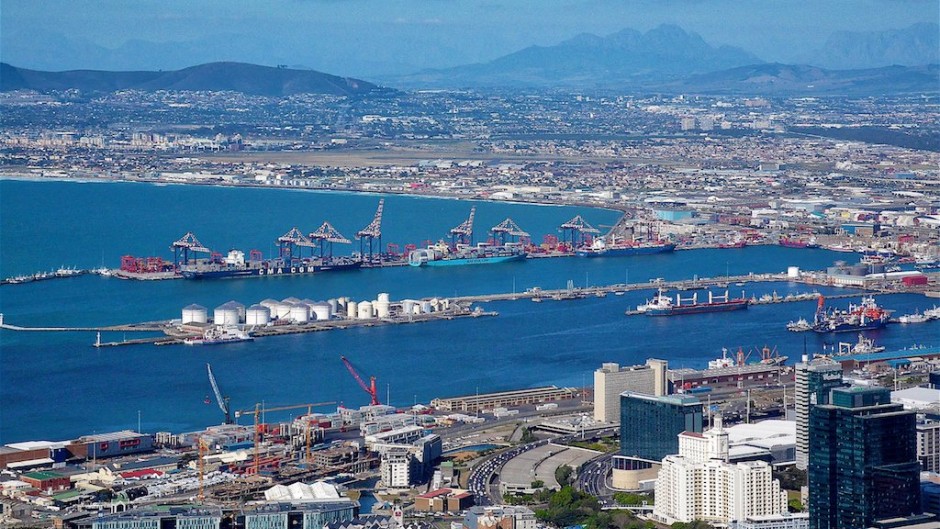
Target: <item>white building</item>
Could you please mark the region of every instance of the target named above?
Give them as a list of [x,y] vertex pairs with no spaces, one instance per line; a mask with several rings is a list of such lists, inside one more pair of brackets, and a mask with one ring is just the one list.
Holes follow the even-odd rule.
[[751,461],[732,464],[728,463],[728,434],[722,427],[720,417],[715,417],[715,427],[701,434],[686,431],[679,435],[679,454],[667,456],[663,461],[656,484],[653,517],[663,523],[688,522],[703,520],[714,523],[726,524],[733,520],[743,520],[749,517],[780,515],[788,512],[786,491],[781,491],[779,481],[773,479],[771,466],[761,461]]
[[840,364],[827,359],[815,359],[811,361],[804,354],[803,361],[795,365],[795,404],[796,426],[796,465],[798,469],[806,470],[808,466],[809,434],[809,410],[811,404],[815,404],[821,394],[826,394],[829,388],[842,384],[842,368]]
[[389,451],[383,455],[380,464],[380,472],[382,482],[386,488],[409,488],[411,484],[412,452],[403,446]]
[[666,361],[653,359],[649,359],[645,365],[627,366],[621,366],[616,363],[604,363],[601,368],[594,372],[594,420],[603,422],[619,424],[620,420],[620,394],[627,391],[656,396],[662,396],[667,394],[666,372],[668,365]]
[[940,422],[931,420],[923,419],[925,420],[918,420],[916,427],[917,447],[917,457],[921,464],[922,471],[940,473]]

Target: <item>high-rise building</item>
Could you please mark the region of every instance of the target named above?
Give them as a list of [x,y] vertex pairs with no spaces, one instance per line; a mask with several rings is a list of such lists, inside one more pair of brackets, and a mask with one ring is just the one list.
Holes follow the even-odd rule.
[[703,410],[701,401],[694,396],[682,395],[656,396],[627,392],[621,394],[621,455],[658,462],[668,455],[678,453],[678,435],[683,432],[702,432],[703,422]]
[[728,462],[728,435],[718,415],[715,419],[715,427],[703,433],[684,432],[678,436],[679,454],[664,457],[656,484],[653,517],[664,523],[687,522],[698,520],[726,524],[733,520],[764,516],[779,516],[788,512],[786,491],[781,490],[779,481],[772,479],[772,467],[764,461],[751,461],[732,464]]
[[919,487],[920,465],[917,460],[916,445],[915,412],[904,410],[901,404],[891,403],[888,388],[832,388],[828,404],[813,405],[810,409],[809,434],[809,508],[811,529],[852,529],[872,526],[876,520],[904,517],[919,512]]
[[612,423],[618,423],[620,419],[620,395],[626,391],[658,396],[668,393],[667,388],[666,373],[668,364],[665,360],[648,359],[645,365],[627,366],[621,366],[616,363],[604,363],[601,368],[594,372],[594,420]]
[[703,405],[696,397],[684,395],[653,396],[638,393],[624,392],[621,396],[621,418],[620,422],[621,442],[621,455],[614,457],[612,477],[615,488],[634,490],[642,488],[642,482],[655,479],[662,459],[667,455],[678,453],[679,446],[678,435],[683,432],[701,433],[703,424]]
[[940,422],[928,419],[917,420],[916,428],[917,446],[917,457],[921,465],[921,470],[927,472],[940,473]]
[[804,471],[808,466],[809,436],[809,410],[811,405],[828,403],[830,389],[843,386],[841,365],[828,359],[818,359],[811,361],[804,355],[803,362],[796,364],[795,375],[795,411],[797,427],[796,432],[796,467]]

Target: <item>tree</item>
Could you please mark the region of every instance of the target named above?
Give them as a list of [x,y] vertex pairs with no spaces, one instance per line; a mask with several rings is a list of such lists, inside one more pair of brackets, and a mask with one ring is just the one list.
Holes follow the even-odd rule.
[[524,444],[531,443],[537,441],[537,437],[533,434],[529,428],[524,427],[521,434],[520,441]]
[[573,476],[573,470],[570,466],[566,465],[562,465],[557,467],[555,471],[555,477],[557,482],[563,487],[571,484]]
[[534,480],[536,481],[532,481],[530,485],[532,489],[538,489],[543,487],[545,483],[541,480]]

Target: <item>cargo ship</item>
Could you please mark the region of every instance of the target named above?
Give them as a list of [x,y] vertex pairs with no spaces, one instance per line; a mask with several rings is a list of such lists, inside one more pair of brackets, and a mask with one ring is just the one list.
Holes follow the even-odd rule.
[[749,303],[746,298],[730,299],[727,290],[724,295],[718,296],[708,291],[708,303],[698,303],[698,293],[693,294],[691,298],[683,298],[677,293],[675,302],[660,289],[656,295],[644,305],[637,306],[637,311],[648,316],[668,316],[688,314],[695,314],[717,312],[723,312],[746,309]]
[[785,237],[781,237],[778,241],[778,245],[791,248],[818,248],[819,246],[814,237],[807,240]]
[[247,332],[229,327],[214,326],[206,330],[202,336],[192,337],[184,339],[183,343],[186,345],[218,345],[228,343],[235,343],[255,340]]
[[486,264],[495,264],[516,261],[525,261],[527,254],[520,243],[507,243],[500,245],[492,245],[485,243],[480,243],[474,246],[463,244],[458,244],[453,248],[442,241],[425,249],[416,249],[409,253],[408,264],[415,267],[428,266],[435,267]]
[[580,257],[594,258],[597,257],[617,257],[653,254],[671,252],[675,250],[676,244],[658,240],[639,242],[620,242],[609,245],[601,238],[594,240],[590,246],[583,247],[576,250],[575,254]]
[[262,259],[246,260],[244,252],[237,250],[230,250],[227,256],[216,262],[202,262],[194,264],[180,265],[180,274],[185,279],[212,279],[235,278],[259,276],[304,275],[328,271],[349,270],[354,270],[362,267],[362,262],[353,258],[345,257],[278,259],[266,260]]
[[872,296],[863,297],[862,302],[858,305],[850,304],[847,310],[826,310],[824,305],[825,299],[821,296],[818,302],[817,311],[814,319],[813,330],[818,333],[830,333],[855,332],[882,328],[888,323],[891,311],[878,306]]

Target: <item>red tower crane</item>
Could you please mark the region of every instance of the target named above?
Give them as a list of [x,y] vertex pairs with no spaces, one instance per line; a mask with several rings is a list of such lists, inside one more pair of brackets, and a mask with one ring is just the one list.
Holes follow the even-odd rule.
[[376,382],[376,376],[370,376],[370,385],[367,385],[348,359],[343,355],[341,359],[347,369],[354,378],[361,388],[371,396],[371,400],[370,405],[381,405],[377,395]]

